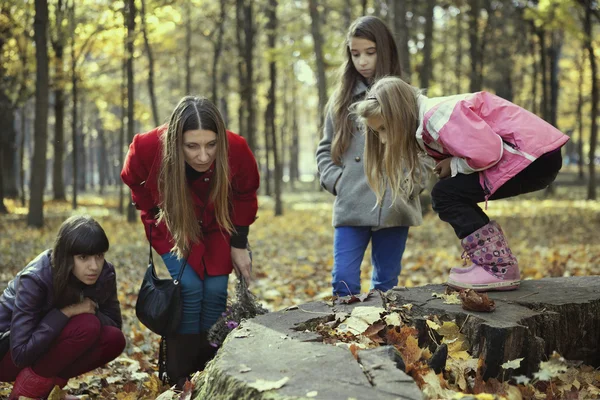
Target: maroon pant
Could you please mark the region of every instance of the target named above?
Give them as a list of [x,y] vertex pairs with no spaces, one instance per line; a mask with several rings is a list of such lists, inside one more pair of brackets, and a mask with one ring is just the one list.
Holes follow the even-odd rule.
[[[67,379],[77,376],[106,364],[120,355],[125,347],[125,338],[120,329],[110,326],[102,326],[98,318],[91,314],[81,314],[71,318],[60,334],[47,351],[38,358],[31,366],[35,373],[43,377],[59,377]],[[9,382],[14,380],[21,369],[14,365],[9,351],[0,361],[0,381]]]

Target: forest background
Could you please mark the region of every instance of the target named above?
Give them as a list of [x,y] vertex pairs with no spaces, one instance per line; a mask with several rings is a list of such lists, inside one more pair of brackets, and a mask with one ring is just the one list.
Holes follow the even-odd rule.
[[[597,146],[598,86],[597,55],[600,14],[597,2],[589,0],[255,0],[103,0],[3,0],[0,6],[0,230],[0,282],[3,287],[27,262],[50,244],[60,222],[73,213],[89,213],[100,220],[113,244],[107,258],[117,265],[129,344],[123,358],[109,371],[84,378],[91,397],[114,384],[121,393],[152,389],[152,363],[156,353],[156,339],[135,320],[132,308],[145,266],[147,244],[127,191],[118,176],[132,136],[165,122],[178,100],[186,94],[204,95],[217,103],[230,129],[246,137],[255,154],[261,171],[260,212],[250,236],[255,255],[255,293],[272,310],[328,296],[332,261],[331,196],[319,189],[314,156],[325,105],[337,81],[337,69],[344,60],[344,40],[349,23],[360,15],[375,15],[385,20],[396,38],[406,79],[433,96],[488,90],[533,111],[571,137],[563,152],[564,166],[555,184],[545,191],[512,200],[490,203],[489,214],[503,223],[526,278],[597,274],[600,249],[595,238],[600,221],[596,169],[600,162]],[[449,268],[460,262],[459,246],[450,228],[428,212],[423,226],[411,230],[399,284],[407,286],[444,282]],[[363,264],[364,289],[368,291],[370,264],[368,254]]]

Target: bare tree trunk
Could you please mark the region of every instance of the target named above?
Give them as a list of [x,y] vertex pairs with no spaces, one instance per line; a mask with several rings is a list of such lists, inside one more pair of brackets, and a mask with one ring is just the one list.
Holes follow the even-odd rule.
[[[550,90],[549,115],[548,122],[557,128],[558,91],[559,93],[559,61],[561,52],[563,37],[562,32],[554,31],[551,34],[551,44],[548,50],[550,73],[550,83],[549,81]],[[555,194],[555,184],[551,183],[547,188],[545,192],[545,196],[550,196]]]
[[62,23],[65,17],[66,7],[62,0],[58,0],[58,3],[55,9],[56,36],[52,43],[55,56],[54,101],[55,126],[54,143],[53,186],[54,200],[66,200],[66,194],[64,184],[64,86],[65,82],[64,69],[64,53],[65,35]]
[[34,135],[35,141],[30,190],[30,201],[27,222],[29,226],[42,227],[44,222],[43,201],[46,176],[47,125],[48,121],[48,101],[49,83],[47,37],[48,27],[48,5],[47,0],[35,0],[35,13],[34,32],[36,48],[36,89],[35,112],[35,128]]
[[240,98],[238,110],[238,133],[247,138],[246,115],[248,111],[245,107],[245,101],[247,89],[247,75],[244,62],[244,37],[243,16],[244,0],[236,0],[236,33],[238,57],[238,74]]
[[274,172],[275,208],[274,215],[279,216],[283,214],[281,195],[282,173],[282,167],[279,161],[279,155],[277,139],[277,133],[275,125],[276,113],[276,87],[277,75],[276,62],[274,57],[274,53],[276,49],[276,39],[278,22],[276,12],[277,10],[278,0],[269,0],[269,4],[266,13],[268,20],[266,28],[268,33],[268,46],[271,56],[269,64],[269,73],[270,85],[267,97],[268,102],[265,114],[265,119],[266,129],[269,133],[273,156]]
[[538,28],[540,29],[536,29],[536,33],[539,39],[539,43],[540,47],[539,51],[541,68],[542,72],[541,76],[542,76],[541,88],[542,90],[541,111],[543,119],[547,121],[549,120],[549,110],[548,103],[549,96],[548,73],[548,64],[546,54],[547,50],[545,37],[546,33],[543,28]]
[[77,132],[77,116],[78,98],[77,83],[76,66],[75,43],[75,1],[73,0],[72,1],[70,9],[71,39],[71,75],[72,91],[71,95],[72,99],[72,119],[71,123],[72,133],[72,150],[71,154],[72,162],[72,208],[76,209],[78,205],[78,160],[79,136]]
[[585,52],[582,52],[582,58],[579,64],[578,96],[576,112],[576,116],[578,127],[578,141],[577,145],[578,161],[578,177],[581,182],[584,178],[584,161],[583,138],[583,119],[582,110],[584,101],[583,96],[584,70],[585,71],[584,65],[585,61]]
[[393,4],[394,10],[394,28],[395,38],[397,43],[399,56],[402,69],[403,78],[409,82],[410,82],[411,78],[410,52],[408,47],[409,37],[409,32],[406,17],[407,9],[406,4],[406,0],[394,0]]
[[103,195],[106,184],[107,178],[107,168],[108,164],[107,160],[106,141],[105,135],[104,128],[102,124],[102,120],[98,118],[96,123],[97,137],[97,163],[99,179],[99,194]]
[[[5,195],[4,194],[4,189],[3,174],[0,174],[0,214],[8,214],[8,210],[4,202]],[[0,162],[3,162],[3,154],[0,150]]]
[[263,193],[267,196],[272,196],[271,185],[271,174],[270,155],[272,148],[271,136],[270,127],[269,123],[268,118],[270,118],[268,106],[266,107],[264,116],[265,122],[265,127],[264,131],[265,137],[265,166],[263,178],[265,192]]
[[469,31],[470,53],[471,61],[470,84],[469,92],[476,92],[481,90],[482,84],[480,77],[479,65],[481,64],[482,54],[480,53],[479,34],[478,24],[479,20],[479,16],[481,8],[480,4],[480,0],[469,0],[469,6],[470,6],[468,14],[469,22]]
[[82,90],[78,105],[78,111],[80,115],[77,122],[78,142],[77,149],[78,156],[77,173],[77,182],[79,193],[85,192],[87,184],[87,169],[88,171],[87,163],[86,132],[84,131],[85,127],[85,120],[86,102],[84,98],[85,92]]
[[[97,154],[98,149],[97,142],[97,138],[90,134],[87,135],[87,162],[88,180],[90,190],[94,191],[96,184],[96,171],[98,159]],[[88,123],[92,123],[89,120]]]
[[588,52],[591,70],[591,80],[592,84],[591,95],[591,125],[590,137],[589,158],[589,172],[587,200],[596,200],[595,154],[595,150],[597,145],[597,124],[598,106],[599,97],[596,58],[592,41],[592,35],[593,31],[591,15],[595,6],[591,0],[585,2],[586,8],[584,28],[585,35],[585,46]]
[[367,15],[368,5],[368,0],[362,0],[362,16]]
[[24,161],[26,136],[27,132],[26,128],[27,102],[25,102],[21,109],[21,138],[19,156],[19,161],[20,169],[19,167],[20,179],[20,184],[21,204],[24,208],[26,202],[25,185],[25,178]]
[[227,100],[229,91],[229,86],[230,72],[225,67],[220,74],[220,85],[221,89],[220,104],[219,108],[224,120],[226,126],[229,126],[230,120],[228,102]]
[[211,91],[212,95],[211,99],[214,104],[218,105],[217,85],[219,77],[218,72],[218,67],[223,47],[224,26],[226,18],[226,0],[220,0],[220,15],[216,44],[215,44],[213,61],[212,70],[212,89]]
[[299,180],[300,175],[299,172],[299,133],[297,109],[299,105],[297,98],[297,81],[295,76],[292,72],[291,88],[292,94],[292,104],[294,105],[292,108],[292,142],[290,150],[290,180],[292,189],[295,189],[295,185]]
[[462,67],[463,49],[462,45],[463,33],[463,15],[462,11],[455,17],[457,26],[456,33],[456,44],[457,48],[456,55],[455,74],[456,82],[455,93],[462,93],[462,87],[461,83],[462,73],[463,68]]
[[[127,63],[128,33],[125,32],[123,44],[124,55],[121,68],[122,69],[121,92],[121,110],[120,114],[121,118],[119,137],[119,148],[118,152],[119,158],[119,175],[124,165],[125,130],[126,102],[127,100],[126,96],[127,82]],[[119,214],[123,215],[125,211],[124,209],[125,195],[125,187],[122,181],[119,180]],[[124,7],[124,19],[127,19],[127,13]]]
[[[134,49],[135,27],[135,17],[136,11],[135,4],[135,0],[128,0],[127,3],[127,56],[127,94],[128,98],[127,105],[127,131],[129,142],[130,144],[133,140],[134,132],[134,74],[133,59]],[[136,212],[133,204],[130,200],[128,208],[127,219],[130,223],[136,221]]]
[[246,67],[246,86],[247,90],[245,94],[246,106],[248,111],[246,128],[247,128],[246,135],[250,149],[256,153],[256,105],[254,99],[254,70],[253,66],[254,56],[253,57],[255,43],[254,38],[256,29],[254,24],[253,7],[253,0],[244,0],[244,21],[245,43],[245,49],[244,56]]
[[[532,68],[532,77],[531,75],[532,83],[532,91],[531,104],[530,108],[533,113],[538,114],[537,100],[538,96],[538,64],[537,62],[534,36],[530,37],[530,48],[531,56],[533,61]],[[531,26],[534,34],[536,29],[532,21]]]
[[191,94],[191,79],[192,71],[191,64],[192,46],[191,42],[192,34],[192,28],[191,23],[192,19],[191,12],[191,2],[187,1],[185,3],[185,28],[186,32],[185,41],[185,94],[187,95]]
[[433,37],[433,12],[435,5],[435,0],[427,0],[427,6],[425,16],[425,35],[423,53],[423,64],[421,69],[420,86],[423,88],[428,88],[432,77],[433,66],[432,61]]
[[319,128],[323,126],[324,112],[326,108],[327,100],[327,89],[323,44],[324,40],[321,31],[321,18],[318,9],[318,0],[309,0],[309,8],[311,20],[311,30],[314,46],[317,70],[317,80],[319,104]]
[[147,80],[152,112],[153,116],[154,123],[155,127],[160,125],[160,120],[156,98],[154,86],[154,59],[152,50],[149,42],[145,18],[146,13],[145,8],[146,0],[141,0],[141,28],[144,40],[145,48],[148,60],[148,76]]

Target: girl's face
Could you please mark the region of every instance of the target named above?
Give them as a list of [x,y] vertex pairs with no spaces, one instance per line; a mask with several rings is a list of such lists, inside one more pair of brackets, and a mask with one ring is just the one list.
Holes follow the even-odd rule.
[[376,43],[364,38],[357,37],[353,37],[349,44],[349,48],[353,64],[356,69],[364,78],[369,79],[373,78],[375,74],[375,70],[377,59]]
[[90,255],[74,255],[74,266],[72,272],[73,274],[78,280],[87,285],[91,285],[95,284],[102,270],[104,262],[104,254]]
[[388,133],[385,127],[384,121],[381,116],[374,116],[367,119],[366,122],[367,126],[377,135],[382,144],[386,144],[387,140],[387,135]]
[[185,160],[193,169],[199,172],[204,172],[208,170],[216,157],[217,149],[217,136],[215,132],[208,130],[199,129],[197,130],[189,130],[183,133],[183,149]]

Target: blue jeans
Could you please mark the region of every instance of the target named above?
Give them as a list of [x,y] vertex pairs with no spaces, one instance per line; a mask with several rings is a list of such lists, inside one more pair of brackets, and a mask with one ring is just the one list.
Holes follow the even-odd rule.
[[401,261],[408,235],[409,227],[394,227],[373,231],[371,227],[360,227],[345,226],[335,228],[334,239],[334,265],[332,273],[333,295],[346,296],[352,294],[359,294],[361,289],[360,278],[360,267],[367,247],[370,240],[372,243],[372,259],[373,271],[371,279],[371,289],[386,291],[397,285],[401,267]]
[[[225,310],[227,305],[227,297],[228,275],[210,276],[205,273],[203,281],[188,263],[181,278],[183,310],[182,320],[178,332],[180,334],[193,334],[208,331]],[[182,261],[177,259],[175,255],[171,253],[166,253],[161,256],[172,278],[175,279],[179,272]]]

